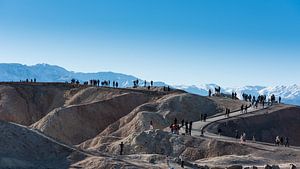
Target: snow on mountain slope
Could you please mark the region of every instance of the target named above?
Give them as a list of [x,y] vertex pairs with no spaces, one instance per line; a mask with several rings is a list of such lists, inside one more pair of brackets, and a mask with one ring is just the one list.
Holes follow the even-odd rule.
[[[85,73],[69,71],[61,67],[53,65],[45,64],[39,64],[31,66],[24,65],[20,64],[0,64],[0,81],[17,81],[36,78],[40,82],[62,82],[71,81],[72,78],[76,79],[82,82],[84,81],[88,81],[91,79],[98,79],[103,80],[118,81],[120,87],[126,87],[133,86],[133,81],[139,78],[132,76],[119,73],[109,72]],[[154,85],[159,86],[166,86],[166,84],[162,82],[154,82]],[[140,79],[140,85],[144,85],[144,81]],[[149,85],[149,81],[147,84]]]
[[[247,86],[235,88],[223,88],[220,90],[224,93],[232,94],[231,93],[236,91],[238,98],[242,99],[241,98],[243,93],[250,94],[254,96],[262,95],[271,96],[273,93],[276,97],[277,100],[280,95],[282,99],[282,102],[289,104],[300,105],[300,86],[295,84],[296,85],[286,86],[265,87],[263,86]],[[211,89],[214,93],[214,87],[219,85],[211,84],[210,85],[206,85],[196,86],[195,85],[191,86],[174,86],[180,89],[184,90],[188,92],[205,96],[208,95],[208,90]]]

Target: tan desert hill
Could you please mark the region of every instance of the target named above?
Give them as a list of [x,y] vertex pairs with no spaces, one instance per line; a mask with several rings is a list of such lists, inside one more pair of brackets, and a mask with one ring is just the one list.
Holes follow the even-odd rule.
[[116,121],[120,118],[126,115],[137,106],[146,102],[152,98],[139,93],[125,93],[107,100],[102,100],[102,101],[69,106],[55,109],[39,121],[31,126],[45,133],[66,143],[71,144],[78,144],[97,135],[100,132],[106,128],[107,126]]
[[50,84],[49,85],[39,84],[34,85],[30,84],[6,83],[2,83],[0,86],[0,119],[7,121],[15,122],[20,124],[29,125],[39,120],[43,117],[49,112],[56,108],[64,105],[66,99],[65,96],[65,92],[71,89],[72,87],[68,85]]
[[106,143],[116,139],[126,137],[133,133],[141,132],[150,129],[150,121],[152,121],[154,129],[159,129],[163,130],[169,127],[173,122],[176,117],[180,124],[182,119],[189,121],[196,121],[200,120],[200,114],[208,114],[208,117],[219,113],[223,113],[225,107],[232,109],[237,109],[243,102],[235,100],[229,103],[231,99],[225,98],[220,99],[214,98],[214,99],[191,94],[187,93],[173,93],[164,96],[161,98],[151,102],[143,104],[135,109],[129,114],[123,117],[119,120],[106,128],[103,132],[99,134],[96,138],[89,140],[81,145],[81,147],[90,148],[98,148],[102,146],[105,147]]
[[121,94],[125,93],[129,90],[112,90],[105,88],[101,88],[85,86],[76,87],[76,85],[61,83],[0,83],[0,119],[2,120],[14,122],[25,125],[30,125],[36,122],[42,118],[54,109],[66,106],[83,104],[95,102],[108,99]]
[[137,163],[131,163],[130,160],[119,158],[117,156],[97,155],[93,155],[83,152],[77,150],[72,147],[70,147],[45,136],[36,131],[31,130],[27,127],[3,121],[0,121],[0,129],[1,133],[0,138],[0,169],[63,169],[76,169],[81,168],[92,169],[97,168],[101,169],[114,168],[141,169],[158,168],[163,168],[161,167],[153,167],[148,161],[146,164],[147,158],[143,161],[141,160]]

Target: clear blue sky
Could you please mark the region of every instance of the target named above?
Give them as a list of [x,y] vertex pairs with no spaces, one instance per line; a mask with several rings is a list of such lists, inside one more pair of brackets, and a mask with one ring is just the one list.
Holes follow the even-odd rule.
[[144,79],[162,81],[172,84],[192,84],[215,83],[225,86],[258,85],[300,84],[300,0],[294,0],[155,0],[87,0],[0,0],[0,63],[19,63],[31,65],[38,63],[48,63],[62,66],[69,70],[84,72],[111,71],[134,75]]

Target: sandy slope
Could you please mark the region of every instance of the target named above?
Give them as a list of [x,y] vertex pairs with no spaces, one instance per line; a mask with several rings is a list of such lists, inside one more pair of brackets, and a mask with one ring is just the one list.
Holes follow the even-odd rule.
[[69,106],[61,108],[56,109],[51,112],[46,116],[39,121],[32,125],[32,127],[40,130],[45,133],[66,143],[71,144],[78,144],[82,142],[95,136],[103,130],[109,125],[128,113],[137,106],[149,100],[150,98],[142,94],[138,93],[125,93],[110,99],[89,103]]
[[15,122],[20,124],[29,125],[37,121],[43,117],[49,112],[55,108],[63,105],[65,101],[65,91],[71,88],[68,86],[64,86],[46,85],[48,86],[40,85],[35,86],[31,85],[15,85],[0,85],[0,119]]

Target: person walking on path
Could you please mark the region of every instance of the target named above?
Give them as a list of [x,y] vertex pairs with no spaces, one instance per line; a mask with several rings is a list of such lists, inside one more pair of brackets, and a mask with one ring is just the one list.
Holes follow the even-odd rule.
[[154,129],[152,119],[150,122],[150,130],[153,130]]
[[123,154],[124,143],[122,142],[118,145],[120,145],[120,155],[124,155]]
[[186,121],[185,124],[185,134],[188,135],[188,121]]
[[207,116],[206,112],[204,115],[204,117],[203,121],[206,122]]
[[285,147],[289,147],[289,138],[287,137],[285,137]]
[[191,135],[192,127],[192,123],[194,122],[190,121],[189,126],[189,135]]

